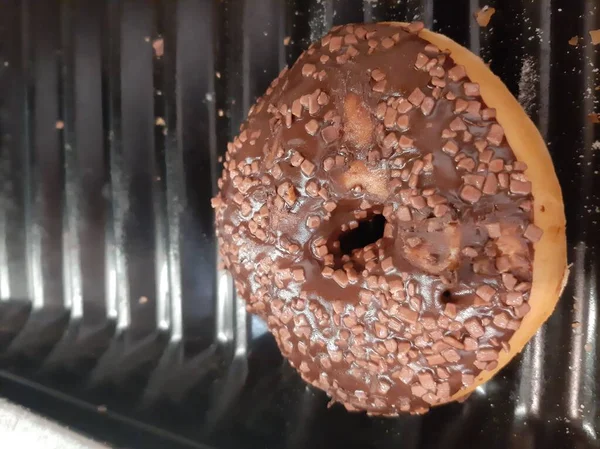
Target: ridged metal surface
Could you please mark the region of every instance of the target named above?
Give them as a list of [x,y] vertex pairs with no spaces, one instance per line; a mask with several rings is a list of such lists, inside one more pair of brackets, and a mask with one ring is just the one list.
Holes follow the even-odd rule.
[[[212,447],[503,448],[590,448],[599,446],[600,412],[598,405],[598,261],[600,246],[600,125],[593,125],[587,114],[600,111],[599,46],[592,46],[588,31],[600,28],[600,10],[595,0],[309,0],[206,0],[118,1],[0,0],[0,393],[96,437],[126,447]],[[479,53],[519,99],[548,142],[563,189],[567,211],[569,259],[573,264],[570,282],[554,314],[521,355],[465,403],[445,406],[423,416],[388,420],[348,414],[339,407],[326,408],[326,396],[306,386],[282,360],[263,323],[247,315],[234,296],[228,275],[218,273],[211,201],[219,168],[218,158],[254,101],[285,64],[291,64],[305,47],[334,25],[348,22],[419,19]],[[480,28],[472,15],[485,4],[497,8],[488,28]],[[165,55],[157,58],[152,44],[162,37]],[[582,37],[577,48],[567,43],[575,34]]]

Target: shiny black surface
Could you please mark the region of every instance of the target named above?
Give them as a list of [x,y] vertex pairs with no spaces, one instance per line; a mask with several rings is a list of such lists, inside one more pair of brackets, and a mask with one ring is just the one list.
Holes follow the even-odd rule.
[[[589,31],[600,28],[600,5],[594,0],[305,0],[124,0],[118,1],[0,0],[0,394],[118,447],[141,448],[517,448],[590,448],[599,446],[600,414],[598,403],[598,265],[600,245],[600,125],[592,123],[587,114],[600,111],[600,47],[591,45]],[[285,63],[291,64],[312,39],[320,37],[330,26],[347,22],[420,19],[480,54],[516,95],[537,124],[549,144],[565,197],[571,279],[555,312],[520,356],[463,404],[447,405],[418,418],[374,419],[327,407],[327,397],[304,384],[282,360],[275,344],[259,321],[248,316],[231,296],[228,280],[217,273],[211,202],[219,169],[217,160],[253,102]],[[486,4],[497,9],[487,29],[478,27],[472,14]],[[152,44],[160,35],[164,40],[164,56],[156,58]],[[583,37],[576,48],[567,42],[575,35]]]

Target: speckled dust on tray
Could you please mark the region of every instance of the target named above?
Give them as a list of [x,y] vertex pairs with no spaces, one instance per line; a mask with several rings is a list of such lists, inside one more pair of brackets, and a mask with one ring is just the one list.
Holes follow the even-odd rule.
[[527,112],[530,116],[535,105],[537,94],[537,86],[539,79],[538,71],[536,67],[535,57],[527,56],[522,59],[522,62],[518,87],[519,87],[518,101],[526,112]]

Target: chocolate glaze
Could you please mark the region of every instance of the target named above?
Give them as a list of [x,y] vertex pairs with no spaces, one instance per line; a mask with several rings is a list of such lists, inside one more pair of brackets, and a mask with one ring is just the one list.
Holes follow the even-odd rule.
[[[472,384],[479,372],[496,368],[499,350],[510,351],[508,342],[527,312],[533,254],[532,242],[540,238],[539,228],[532,225],[532,189],[523,172],[527,167],[516,159],[495,119],[495,111],[484,104],[478,87],[452,59],[416,34],[423,26],[417,22],[406,28],[391,24],[351,25],[337,27],[303,53],[291,70],[285,69],[252,108],[237,137],[229,144],[218,196],[213,201],[223,265],[232,272],[238,292],[247,302],[249,311],[264,317],[282,352],[306,381],[320,388],[351,410],[365,410],[373,414],[421,413]],[[371,227],[377,235],[362,235],[363,248],[349,248],[351,238]]]

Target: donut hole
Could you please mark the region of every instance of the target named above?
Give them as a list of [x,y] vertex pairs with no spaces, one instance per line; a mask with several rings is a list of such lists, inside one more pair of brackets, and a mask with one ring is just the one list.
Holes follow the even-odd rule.
[[443,305],[444,304],[455,302],[456,298],[455,299],[451,291],[447,289],[444,290],[443,290],[440,296],[440,301]]
[[340,249],[342,255],[351,255],[354,250],[360,249],[376,242],[380,239],[383,238],[385,226],[387,222],[383,215],[379,214],[376,214],[371,217],[360,221],[359,220],[358,227],[344,233],[339,237]]

